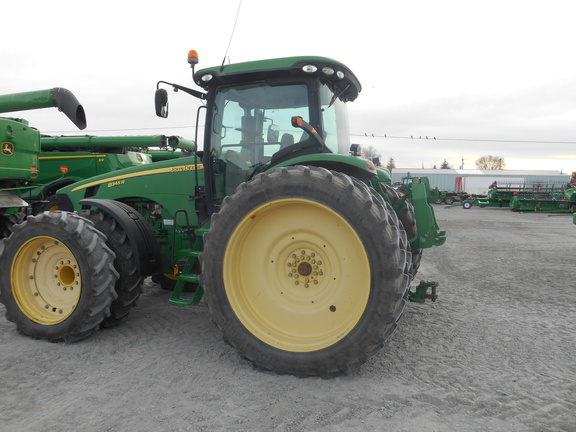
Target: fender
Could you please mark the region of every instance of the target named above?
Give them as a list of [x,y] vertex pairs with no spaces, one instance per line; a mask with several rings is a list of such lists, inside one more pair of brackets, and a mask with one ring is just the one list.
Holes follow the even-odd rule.
[[121,202],[107,199],[84,199],[78,202],[84,208],[95,207],[106,213],[112,217],[121,225],[132,244],[140,272],[144,277],[152,275],[160,272],[161,258],[160,248],[155,235],[152,229],[143,216],[130,206]]
[[[364,159],[354,158],[344,155],[329,153],[314,153],[316,154],[303,155],[290,159],[282,161],[272,166],[266,166],[264,170],[274,169],[274,168],[293,165],[310,165],[320,167],[345,173],[368,183],[379,173],[372,162]],[[257,170],[253,175],[258,174]]]

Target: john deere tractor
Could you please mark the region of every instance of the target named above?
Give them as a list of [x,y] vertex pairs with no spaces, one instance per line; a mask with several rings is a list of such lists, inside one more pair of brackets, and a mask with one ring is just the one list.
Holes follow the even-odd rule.
[[0,294],[8,316],[25,335],[56,341],[74,341],[90,335],[102,325],[115,324],[128,314],[140,295],[143,278],[150,277],[174,288],[169,302],[180,307],[196,304],[205,296],[212,317],[227,342],[260,368],[302,376],[318,375],[328,377],[351,371],[380,349],[393,332],[409,297],[427,294],[410,292],[410,285],[418,269],[423,249],[444,244],[445,236],[436,224],[426,179],[417,179],[402,194],[391,187],[390,172],[375,167],[371,161],[348,155],[349,139],[346,104],[355,100],[361,89],[358,79],[344,64],[324,57],[293,57],[225,65],[194,71],[199,58],[193,50],[189,55],[193,79],[200,89],[159,81],[155,97],[157,115],[168,116],[168,87],[203,101],[197,113],[197,124],[203,124],[203,148],[190,151],[188,157],[167,160],[99,175],[64,187],[50,198],[51,212],[43,212],[15,226],[12,235],[0,243]]

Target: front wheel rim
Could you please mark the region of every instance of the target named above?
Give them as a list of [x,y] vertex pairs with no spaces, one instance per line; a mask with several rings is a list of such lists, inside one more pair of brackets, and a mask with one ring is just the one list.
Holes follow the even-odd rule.
[[260,340],[279,349],[295,352],[309,352],[329,347],[345,337],[357,325],[364,313],[370,292],[370,265],[363,243],[352,226],[339,214],[323,204],[310,200],[294,198],[273,201],[260,206],[243,218],[234,230],[227,245],[224,258],[223,277],[227,298],[236,316],[249,331]]
[[77,306],[81,296],[82,281],[78,262],[68,247],[58,240],[47,236],[39,236],[30,239],[19,248],[12,263],[11,270],[12,291],[14,298],[20,309],[28,319],[43,325],[55,325],[64,321],[73,313]]

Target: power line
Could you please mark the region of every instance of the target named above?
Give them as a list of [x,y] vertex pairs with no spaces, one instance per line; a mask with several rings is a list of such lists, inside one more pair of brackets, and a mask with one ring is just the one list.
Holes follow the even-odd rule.
[[[576,144],[576,141],[558,141],[536,140],[520,140],[498,139],[457,138],[450,138],[421,135],[415,136],[397,136],[385,134],[381,135],[370,133],[359,134],[357,133],[353,133],[349,136],[356,137],[381,138],[416,140],[456,141],[473,142],[515,143],[540,144]],[[123,131],[167,130],[178,129],[194,128],[194,125],[189,125],[185,126],[153,127],[126,128],[112,129],[85,130],[84,133],[118,132]],[[42,131],[46,134],[55,134],[62,133],[64,134],[77,133],[77,131]],[[201,129],[204,125],[197,126]]]
[[486,139],[464,138],[448,138],[429,136],[413,136],[415,135],[407,136],[394,136],[385,134],[381,135],[364,133],[365,134],[351,134],[351,136],[358,137],[381,138],[406,139],[411,140],[418,140],[455,141],[478,142],[512,143],[546,144],[576,144],[576,141],[556,141],[534,140],[520,140],[498,139]]

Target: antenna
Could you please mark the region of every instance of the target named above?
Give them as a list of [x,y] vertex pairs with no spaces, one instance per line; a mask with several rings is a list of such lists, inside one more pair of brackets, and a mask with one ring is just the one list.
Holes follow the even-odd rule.
[[224,57],[222,63],[220,70],[220,72],[222,72],[227,55],[231,44],[238,18],[242,3],[242,0],[240,0],[234,24],[230,38]]

